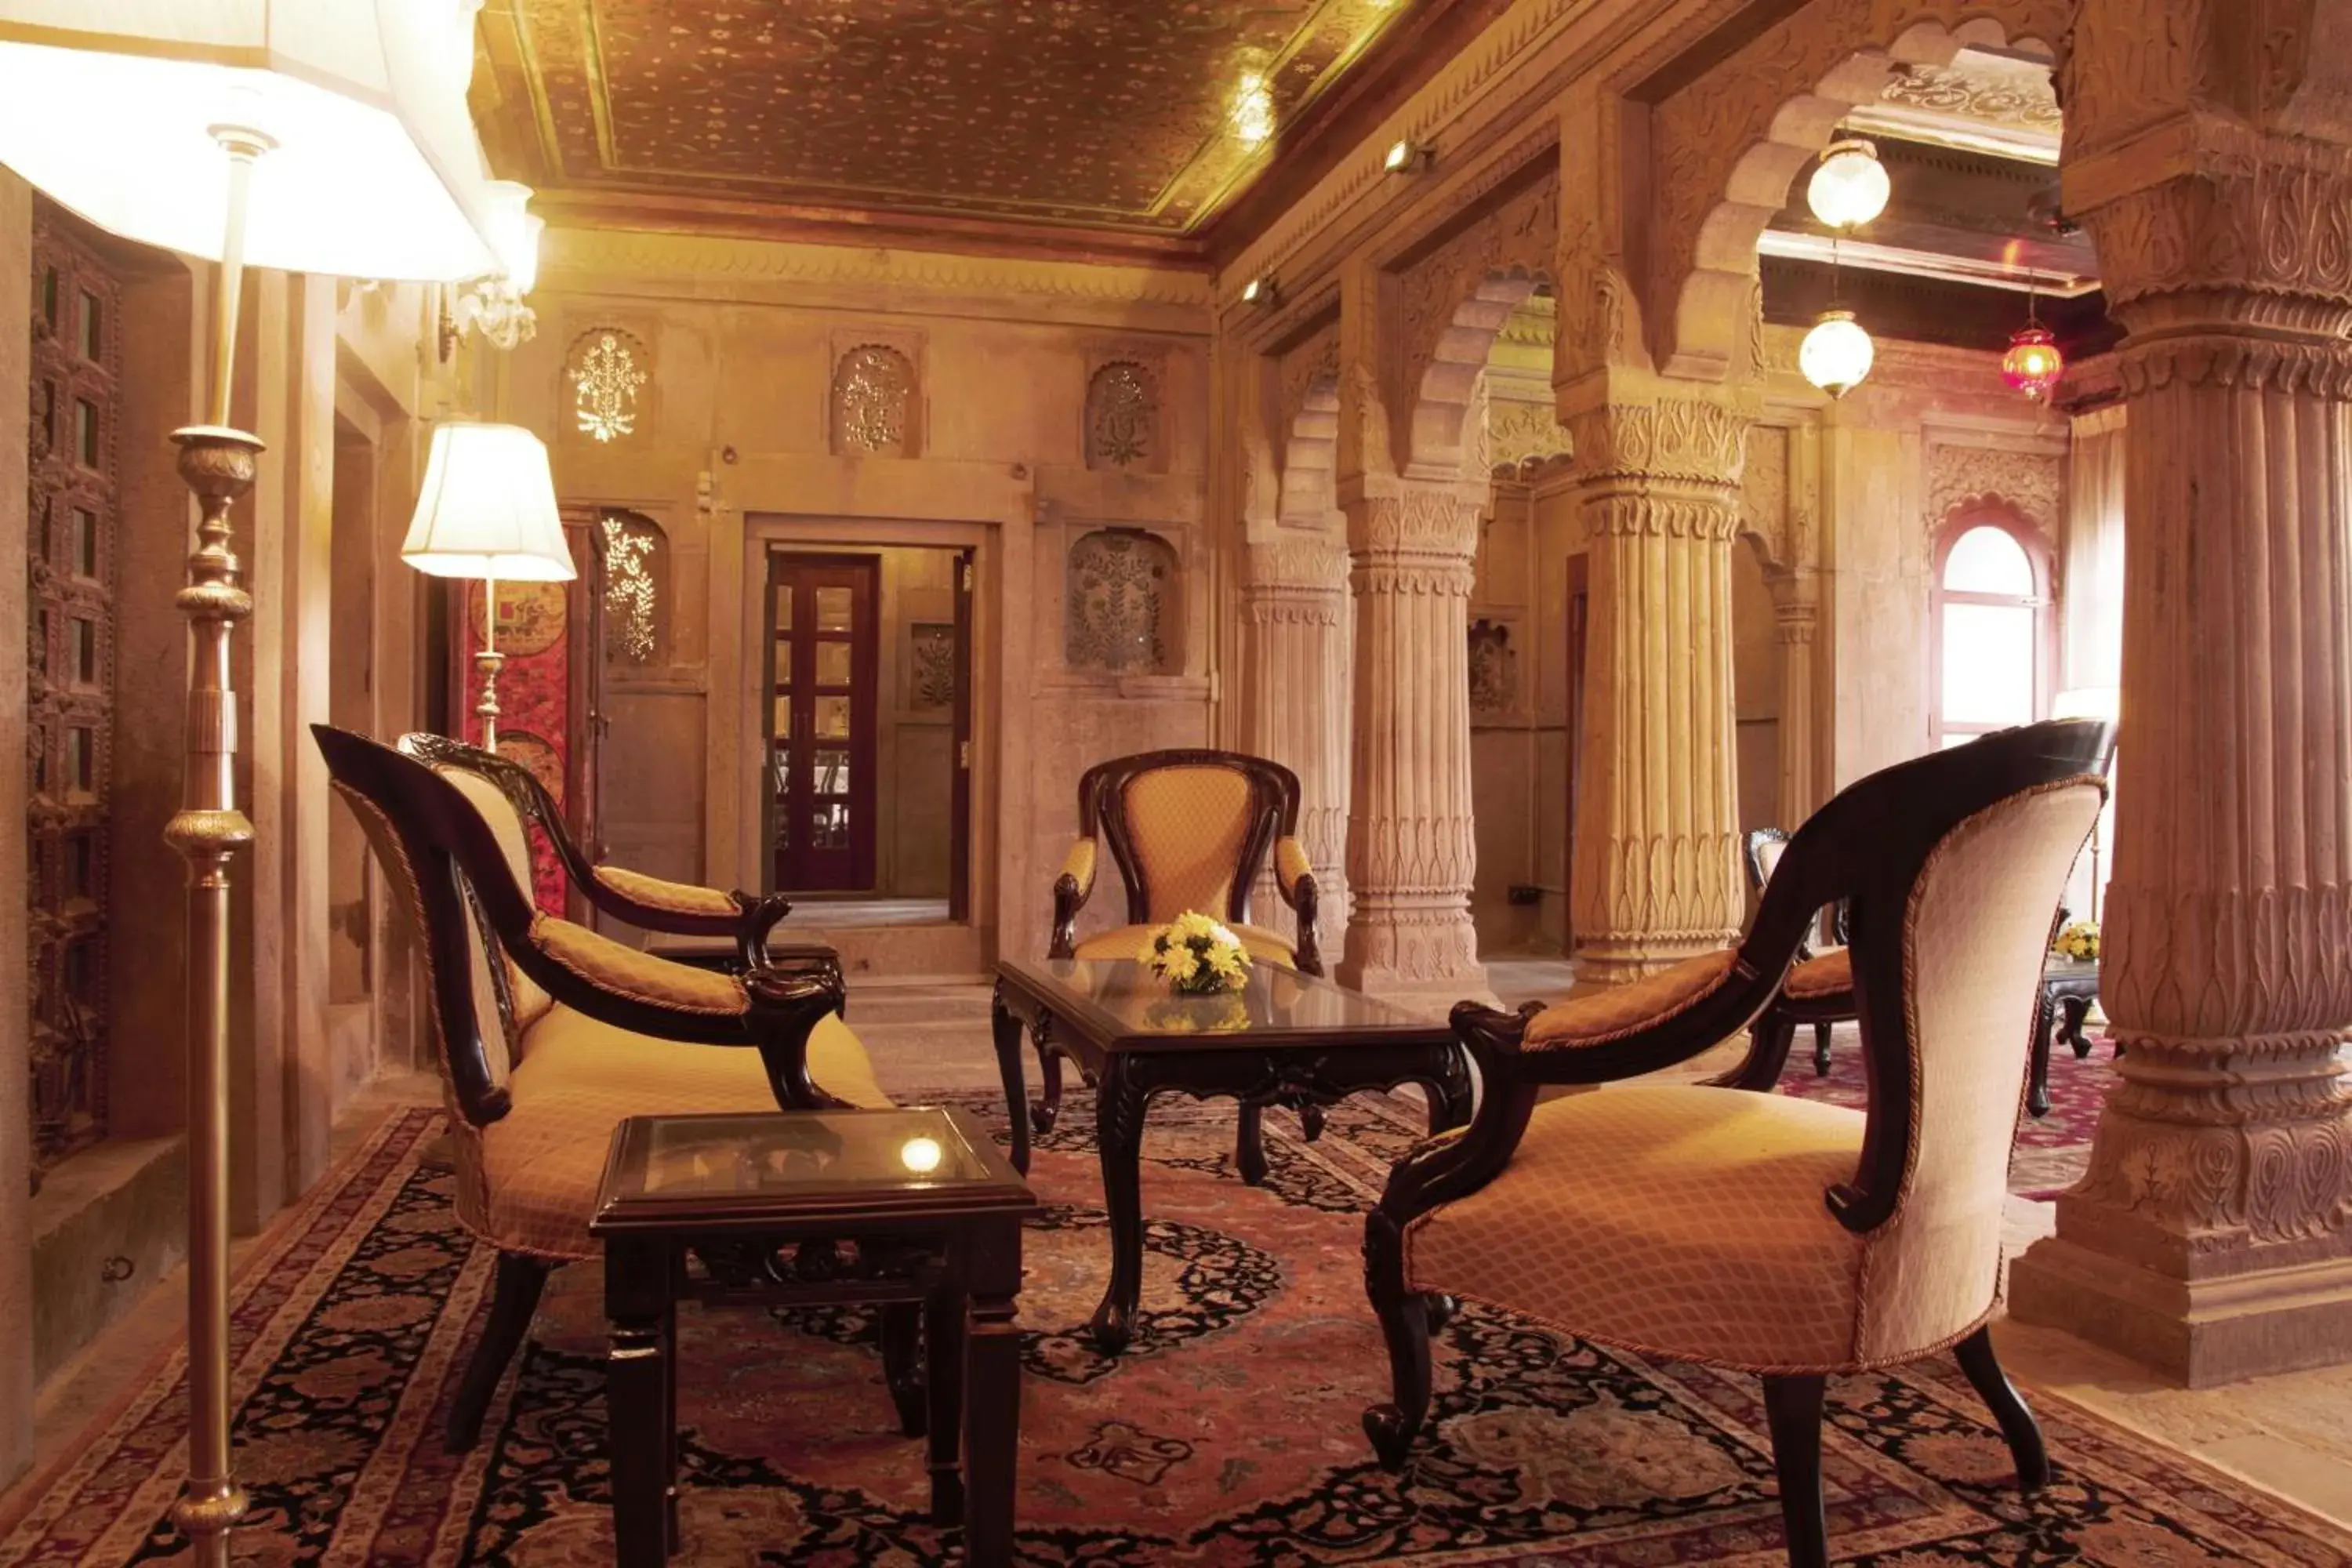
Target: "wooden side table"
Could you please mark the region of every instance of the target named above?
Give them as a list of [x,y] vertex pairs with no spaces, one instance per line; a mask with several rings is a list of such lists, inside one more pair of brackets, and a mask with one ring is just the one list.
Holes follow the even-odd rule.
[[[963,1526],[965,1562],[980,1568],[1010,1563],[1020,1401],[1020,1340],[1014,1321],[1021,1276],[1021,1227],[1041,1206],[977,1121],[959,1109],[918,1108],[628,1118],[616,1128],[591,1231],[605,1244],[604,1303],[610,1326],[607,1402],[617,1562],[624,1568],[656,1568],[679,1549],[676,1475],[676,1306],[678,1300],[758,1297],[782,1304],[921,1303],[924,1391],[933,1521]],[[836,1278],[803,1278],[779,1248],[856,1241],[859,1266]],[[757,1261],[714,1276],[708,1258]]]
[[2099,965],[2095,960],[2083,961],[2051,953],[2045,960],[2037,1007],[2027,1109],[2037,1119],[2049,1111],[2048,1074],[2053,1036],[2070,1045],[2077,1060],[2088,1056],[2092,1045],[2082,1026],[2098,994]]

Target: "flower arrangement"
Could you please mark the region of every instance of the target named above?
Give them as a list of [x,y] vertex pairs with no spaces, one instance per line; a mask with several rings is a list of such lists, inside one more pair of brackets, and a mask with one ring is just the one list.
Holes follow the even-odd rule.
[[1172,1034],[1230,1032],[1247,1028],[1252,1021],[1246,999],[1234,992],[1208,995],[1182,994],[1154,1000],[1143,1011],[1143,1022],[1153,1030]]
[[2089,921],[2074,921],[2065,925],[2060,931],[2053,943],[2053,951],[2064,957],[2080,962],[2097,962],[2100,954],[2100,928],[2097,922]]
[[1188,910],[1151,934],[1138,955],[1139,962],[1179,994],[1215,994],[1242,988],[1253,962],[1244,946],[1232,931],[1206,915]]

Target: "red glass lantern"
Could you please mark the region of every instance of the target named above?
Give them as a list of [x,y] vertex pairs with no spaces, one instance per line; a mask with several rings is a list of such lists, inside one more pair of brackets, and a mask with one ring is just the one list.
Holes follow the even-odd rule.
[[2064,361],[2049,330],[2032,324],[2015,334],[2000,365],[2005,384],[2037,404],[2045,400],[2058,383],[2064,369]]

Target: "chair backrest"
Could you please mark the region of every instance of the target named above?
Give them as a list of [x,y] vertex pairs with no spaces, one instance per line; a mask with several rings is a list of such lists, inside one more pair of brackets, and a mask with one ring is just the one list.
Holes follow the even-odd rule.
[[1752,890],[1760,894],[1785,851],[1789,839],[1788,833],[1777,827],[1764,827],[1750,830],[1743,836],[1743,859]]
[[1082,836],[1106,838],[1126,887],[1130,923],[1161,922],[1189,910],[1246,921],[1253,882],[1276,837],[1296,833],[1300,785],[1291,770],[1267,759],[1217,750],[1188,749],[1147,752],[1100,763],[1083,774],[1078,790]]
[[[546,836],[571,875],[578,853],[563,828],[560,810],[535,776],[520,764],[488,752],[428,732],[409,732],[395,743],[400,753],[421,763],[457,790],[492,832],[517,887],[528,897],[534,895],[536,879],[531,857],[531,831],[536,828]],[[503,970],[510,1001],[506,1014],[510,1049],[519,1053],[521,1036],[553,1005],[546,992],[500,955],[496,966]],[[471,922],[478,943],[488,940],[478,920]],[[499,952],[494,941],[487,951]]]
[[[430,773],[425,765],[369,740],[322,725],[312,728],[336,790],[355,813],[391,887],[414,923],[425,959],[438,1069],[454,1112],[478,1127],[504,1113],[504,1089],[520,1030],[516,1022],[515,973],[506,960],[483,908],[485,895],[527,903],[527,882],[514,879],[515,859],[504,840],[476,871],[492,880],[484,887],[420,821],[405,773]],[[495,808],[486,814],[462,782],[451,779],[452,797],[484,821],[484,830],[498,837]]]
[[1856,1003],[1869,1080],[1865,1142],[1854,1179],[1829,1190],[1829,1205],[1849,1228],[1874,1237],[1861,1334],[1864,1355],[1904,1353],[1967,1330],[1993,1297],[2007,1165],[2023,1089],[2038,981],[2051,919],[2069,869],[2102,805],[2112,728],[2093,721],[2061,721],[2013,729],[1884,770],[1848,787],[1796,831],[1769,879],[1741,951],[1743,963],[1774,973],[1816,910],[1842,897],[1849,900]]

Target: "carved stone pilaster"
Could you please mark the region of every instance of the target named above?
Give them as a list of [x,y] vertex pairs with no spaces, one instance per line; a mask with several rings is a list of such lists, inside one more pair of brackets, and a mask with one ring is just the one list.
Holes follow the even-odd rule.
[[[1248,750],[1292,767],[1301,783],[1300,837],[1314,869],[1318,893],[1323,952],[1336,952],[1349,909],[1345,862],[1351,679],[1349,660],[1348,553],[1343,541],[1331,534],[1297,531],[1291,536],[1249,544],[1243,599],[1248,645],[1245,665]],[[1271,870],[1253,906],[1257,921],[1286,931],[1290,915],[1271,889]]]
[[1586,666],[1587,725],[1572,844],[1571,894],[1573,952],[1580,981],[1620,984],[1735,939],[1745,910],[1738,870],[1730,584],[1746,419],[1723,405],[1694,398],[1663,398],[1652,404],[1603,403],[1571,415],[1576,478],[1589,539],[1591,616]]
[[1346,861],[1352,901],[1337,975],[1343,983],[1375,994],[1399,995],[1439,1006],[1488,991],[1469,910],[1475,857],[1471,782],[1467,625],[1483,484],[1473,488],[1381,478],[1354,479],[1344,490],[1355,610],[1352,742]]
[[2013,1266],[2014,1311],[2121,1350],[2193,1386],[2352,1357],[2352,1104],[2337,1054],[2352,1016],[2352,146],[2253,129],[2241,106],[2261,106],[2264,124],[2294,124],[2303,45],[2352,22],[2344,0],[2287,5],[2263,51],[2240,51],[2215,27],[2139,33],[2150,12],[2139,0],[2084,0],[2066,79],[2088,99],[2091,132],[2064,176],[2093,227],[2114,307],[2128,331],[2117,362],[2126,401],[2125,545],[2133,591],[2125,602],[2116,852],[2106,911],[2102,1002],[2124,1054],[2083,1181],[2058,1201],[2058,1230]]
[[1817,742],[1815,638],[1820,609],[1810,583],[1797,576],[1775,584],[1775,633],[1780,654],[1780,701],[1777,725],[1779,814],[1782,826],[1792,829],[1822,804],[1815,763]]

